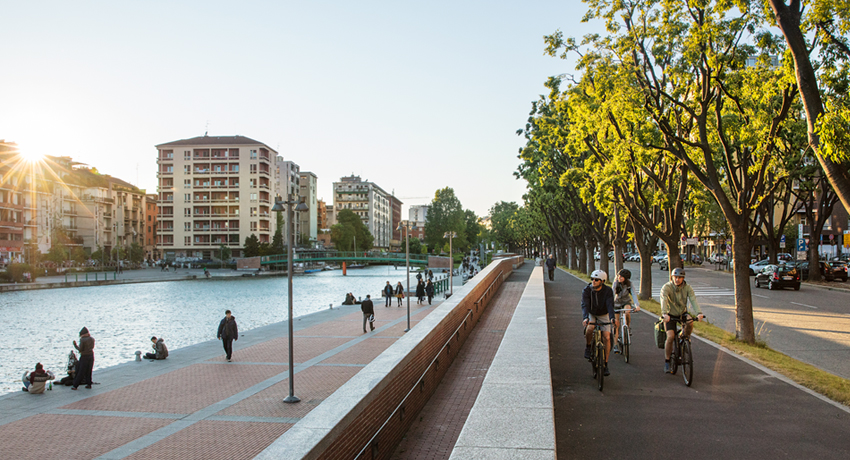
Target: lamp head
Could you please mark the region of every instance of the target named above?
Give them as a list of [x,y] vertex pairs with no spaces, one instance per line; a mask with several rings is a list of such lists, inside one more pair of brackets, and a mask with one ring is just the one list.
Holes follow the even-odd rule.
[[275,200],[275,205],[272,207],[271,211],[279,212],[284,210],[282,198],[278,195],[276,195]]
[[308,205],[304,202],[302,201],[296,206],[295,211],[305,211],[309,210],[309,209]]

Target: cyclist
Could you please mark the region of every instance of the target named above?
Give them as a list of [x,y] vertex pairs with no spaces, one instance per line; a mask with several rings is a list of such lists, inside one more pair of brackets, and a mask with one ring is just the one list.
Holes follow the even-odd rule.
[[[617,276],[612,285],[612,289],[614,293],[614,305],[615,309],[629,309],[633,304],[635,312],[639,312],[640,308],[637,296],[632,291],[632,284],[630,280],[631,274],[630,270],[624,268],[619,271]],[[613,347],[615,354],[620,352],[617,346],[620,327],[619,320],[619,316],[615,320]],[[626,325],[630,327],[630,311],[625,312],[626,320]]]
[[595,325],[588,323],[600,323],[605,322],[605,316],[607,312],[609,324],[599,326],[605,343],[605,366],[603,375],[607,377],[610,373],[607,364],[611,348],[611,341],[610,332],[615,318],[614,307],[614,296],[612,288],[604,284],[607,279],[607,272],[596,270],[591,273],[591,282],[582,290],[582,299],[583,325],[585,329],[586,347],[584,355],[586,360],[591,358],[591,342]]
[[688,318],[688,311],[687,304],[689,299],[699,321],[704,318],[699,305],[696,300],[694,292],[691,286],[685,282],[685,271],[681,268],[675,268],[672,272],[670,281],[661,288],[660,295],[661,310],[667,336],[665,347],[665,372],[670,374],[671,370],[670,360],[674,344],[675,324],[670,318],[686,321],[682,324],[683,336],[689,336],[693,328],[693,320]]

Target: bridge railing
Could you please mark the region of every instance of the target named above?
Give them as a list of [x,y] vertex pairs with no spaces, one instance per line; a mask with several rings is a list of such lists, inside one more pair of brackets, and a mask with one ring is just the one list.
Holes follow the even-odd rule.
[[[406,259],[405,253],[385,253],[362,251],[337,251],[315,252],[306,252],[300,253],[296,251],[293,258],[294,261],[302,262],[314,260],[316,261],[327,260],[371,260],[390,261],[404,263]],[[276,255],[262,256],[261,262],[266,264],[271,263],[285,263],[287,260],[287,254],[280,254]],[[422,254],[410,254],[410,260],[418,262],[427,262],[429,256]]]

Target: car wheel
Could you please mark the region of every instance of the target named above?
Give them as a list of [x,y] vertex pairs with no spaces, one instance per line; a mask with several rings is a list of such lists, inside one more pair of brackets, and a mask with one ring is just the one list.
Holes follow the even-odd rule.
[[755,288],[761,288],[760,283],[758,278],[755,278],[754,283]]
[[754,270],[750,269],[749,270],[750,276],[755,276],[755,274]]
[[774,285],[773,281],[769,281],[768,284],[768,289],[771,290],[775,290],[776,288],[775,283]]

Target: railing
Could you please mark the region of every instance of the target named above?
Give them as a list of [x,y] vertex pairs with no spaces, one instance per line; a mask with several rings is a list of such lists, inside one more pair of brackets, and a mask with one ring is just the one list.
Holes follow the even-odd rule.
[[474,303],[477,312],[480,305],[485,298],[494,293],[493,288],[496,283],[502,281],[503,275],[503,271],[500,270],[498,275],[490,284],[481,296]]
[[[293,257],[299,261],[316,260],[325,260],[329,259],[340,260],[377,260],[390,261],[402,263],[406,262],[406,257],[405,253],[383,253],[353,252],[349,251],[345,252],[336,252],[332,251],[324,252],[310,252],[298,253],[297,250]],[[286,254],[263,256],[260,263],[283,263],[288,259]],[[410,254],[410,261],[420,263],[428,261],[428,255],[420,254]]]
[[[468,320],[473,313],[470,308],[463,319],[422,373],[420,377],[407,393],[401,401],[368,442],[354,458],[358,459],[371,447],[373,447],[374,442],[388,423],[398,414],[399,410],[403,409],[408,398],[420,385],[424,385],[424,380],[428,373],[438,361],[442,353],[448,348],[450,349],[450,345],[453,340],[460,341],[460,329],[465,327]],[[501,271],[499,277],[501,279]]]

